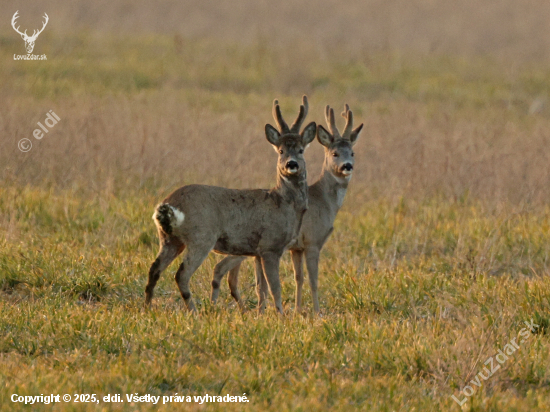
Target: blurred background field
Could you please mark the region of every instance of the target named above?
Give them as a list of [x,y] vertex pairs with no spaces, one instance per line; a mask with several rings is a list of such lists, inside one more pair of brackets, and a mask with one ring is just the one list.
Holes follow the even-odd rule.
[[[263,125],[271,120],[270,108],[273,98],[281,99],[287,116],[295,113],[302,93],[309,94],[312,106],[310,119],[323,123],[324,104],[341,108],[346,101],[366,127],[358,154],[358,168],[353,191],[373,197],[421,196],[439,194],[454,198],[468,192],[485,200],[522,202],[545,201],[549,197],[548,118],[550,31],[547,26],[550,8],[546,2],[493,2],[478,6],[476,2],[285,2],[275,5],[268,2],[163,2],[154,8],[143,2],[17,3],[6,3],[2,10],[20,9],[22,27],[40,27],[42,9],[49,10],[51,21],[37,41],[35,52],[48,55],[47,62],[14,62],[11,55],[23,53],[23,43],[4,18],[1,34],[2,152],[2,180],[21,183],[120,189],[132,187],[171,188],[185,181],[200,181],[240,187],[269,185],[273,176],[270,148],[263,139]],[[19,154],[15,142],[29,135],[51,108],[64,120],[27,154]],[[317,146],[310,151],[310,178],[316,178],[322,151]]]
[[[12,410],[11,393],[31,395],[49,392],[192,394],[248,392],[250,410],[458,410],[449,395],[458,393],[485,360],[520,330],[522,321],[533,318],[544,327],[506,368],[490,379],[464,406],[469,410],[549,410],[549,325],[550,175],[550,3],[543,1],[332,1],[124,1],[23,1],[0,2],[0,327],[0,410]],[[239,315],[228,294],[217,309],[208,304],[211,271],[219,257],[210,257],[193,277],[191,288],[204,313],[196,318],[186,315],[169,267],[160,283],[156,309],[147,313],[140,311],[147,270],[156,253],[156,231],[150,218],[155,204],[175,188],[191,182],[239,188],[272,186],[275,179],[275,156],[262,131],[271,118],[272,100],[279,98],[285,117],[295,117],[302,94],[308,94],[311,106],[308,118],[322,124],[325,103],[340,110],[346,102],[365,126],[356,149],[356,167],[347,197],[323,256],[319,280],[324,318]],[[21,29],[39,28],[44,11],[51,17],[33,52],[47,55],[47,61],[14,61],[13,54],[25,54],[23,42],[10,26],[11,15],[19,9]],[[287,256],[281,270],[286,310],[293,312],[293,279]],[[321,170],[323,148],[314,142],[306,154],[311,182]],[[62,120],[39,142],[31,133],[52,109]],[[245,263],[241,283],[250,308],[255,304],[251,265]],[[32,151],[22,154],[16,145],[22,137],[32,140]]]

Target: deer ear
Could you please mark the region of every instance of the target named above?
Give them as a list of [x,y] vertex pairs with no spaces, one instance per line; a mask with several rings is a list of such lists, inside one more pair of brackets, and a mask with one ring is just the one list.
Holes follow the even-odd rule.
[[316,127],[317,127],[315,122],[310,122],[304,129],[301,134],[302,139],[304,146],[306,146],[310,144],[315,138],[316,132]]
[[356,141],[357,141],[359,134],[363,127],[363,124],[361,124],[356,128],[354,129],[350,135],[350,141],[353,147],[354,144],[355,146]]
[[320,144],[326,147],[328,147],[332,144],[334,140],[332,136],[322,125],[318,125],[317,130],[317,138]]
[[265,124],[265,131],[267,140],[274,146],[279,146],[281,137],[279,131],[269,124]]

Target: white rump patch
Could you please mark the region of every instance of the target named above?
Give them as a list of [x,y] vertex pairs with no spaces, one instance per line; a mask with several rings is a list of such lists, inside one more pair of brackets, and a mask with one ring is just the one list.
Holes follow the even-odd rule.
[[170,222],[170,225],[172,228],[180,226],[183,222],[185,217],[184,213],[178,209],[170,205],[165,203],[166,204],[160,204],[155,210],[153,214],[152,218],[155,222],[157,226],[161,227],[160,222],[161,214],[158,210],[164,209],[163,213],[166,213],[166,208],[167,206],[172,213],[168,213]]
[[172,210],[173,210],[176,221],[174,226],[179,226],[183,223],[185,216],[183,212],[178,209],[171,206]]

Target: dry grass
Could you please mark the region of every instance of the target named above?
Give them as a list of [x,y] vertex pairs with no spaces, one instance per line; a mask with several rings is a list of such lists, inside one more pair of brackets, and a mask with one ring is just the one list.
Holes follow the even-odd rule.
[[[79,44],[79,59],[65,49],[68,44],[58,39],[47,52],[51,58],[38,69],[8,60],[10,53],[4,53],[4,97],[1,104],[0,126],[3,143],[1,178],[20,184],[49,184],[59,187],[85,186],[95,190],[108,188],[115,191],[131,187],[170,188],[189,181],[241,187],[269,185],[274,175],[271,150],[262,133],[264,123],[271,121],[270,108],[272,97],[280,98],[289,117],[294,115],[302,92],[308,93],[312,105],[310,118],[323,123],[323,106],[327,103],[340,108],[347,101],[366,128],[358,148],[358,168],[353,188],[365,198],[411,196],[418,198],[439,194],[455,199],[468,193],[483,200],[540,203],[548,200],[550,193],[550,163],[547,155],[549,122],[546,98],[550,85],[549,73],[528,67],[509,72],[500,70],[500,66],[488,59],[461,60],[457,58],[431,57],[420,64],[384,54],[377,59],[349,58],[336,62],[325,61],[311,52],[296,63],[286,60],[284,52],[261,44],[246,46],[200,41],[177,55],[172,38],[154,36],[120,42],[110,37],[96,41],[84,36],[67,40]],[[30,153],[19,153],[15,142],[30,135],[51,108],[63,119],[42,141],[33,140],[35,147]],[[314,146],[308,158],[312,180],[318,173],[323,150]]]
[[[0,27],[0,339],[0,411],[23,408],[10,402],[10,394],[71,393],[232,394],[248,393],[248,410],[458,410],[449,395],[458,393],[481,363],[519,333],[523,321],[533,317],[543,328],[464,407],[472,411],[548,411],[549,328],[550,173],[549,144],[550,42],[548,2],[398,1],[337,2],[324,0],[280,3],[251,1],[162,2],[152,8],[148,2],[3,2],[7,17],[19,8],[22,24],[32,26],[46,10],[51,21],[37,42],[35,52],[48,54],[46,62],[16,62],[11,55],[23,53],[23,41],[6,25]],[[295,116],[303,92],[311,99],[310,119],[322,122],[323,106],[328,103],[340,109],[346,101],[365,127],[356,149],[356,173],[320,267],[323,318],[240,315],[227,294],[217,308],[208,304],[210,277],[216,258],[210,257],[193,277],[191,289],[201,309],[197,318],[186,315],[170,274],[159,282],[157,308],[147,313],[141,311],[146,273],[156,251],[156,236],[150,217],[154,205],[171,190],[185,183],[216,184],[231,187],[268,187],[273,184],[275,155],[265,140],[262,126],[271,120],[271,101],[280,98],[286,116]],[[62,119],[40,142],[31,132],[52,108]],[[287,256],[281,270],[285,308],[292,311],[293,281]],[[311,181],[318,175],[323,155],[320,145],[313,144],[306,156]],[[255,306],[251,265],[243,265],[242,284],[249,307]],[[134,410],[136,405],[113,406],[101,403],[83,409]],[[16,143],[24,137],[32,139],[32,151],[21,154]],[[75,404],[63,404],[64,410],[79,410]],[[240,404],[223,410],[243,410]]]

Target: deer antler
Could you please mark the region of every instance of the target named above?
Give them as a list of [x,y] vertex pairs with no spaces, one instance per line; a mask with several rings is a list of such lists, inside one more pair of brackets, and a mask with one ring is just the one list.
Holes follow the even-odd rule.
[[325,117],[329,131],[335,139],[337,139],[341,138],[341,136],[336,125],[334,114],[334,111],[328,104],[325,109]]
[[304,95],[302,100],[302,104],[300,107],[300,111],[298,116],[292,125],[290,129],[291,133],[299,133],[300,131],[301,126],[303,123],[308,113],[309,107],[307,96]]
[[348,139],[349,140],[351,136],[353,125],[353,114],[351,110],[349,108],[348,104],[345,104],[345,108],[341,115],[345,118],[346,118],[346,123],[344,131],[342,135],[343,140],[344,139]]
[[36,39],[41,32],[43,31],[47,24],[49,20],[49,16],[45,13],[43,17],[45,18],[45,20],[43,24],[43,26],[39,31],[35,30],[34,29],[32,37],[27,35],[27,30],[25,30],[25,32],[18,31],[20,26],[16,27],[15,25],[18,18],[18,11],[15,11],[17,12],[13,15],[11,23],[14,30],[22,36],[28,40],[32,41]]
[[304,95],[302,100],[302,104],[297,118],[289,128],[288,124],[284,120],[282,116],[278,100],[274,100],[273,107],[273,116],[279,128],[279,130],[282,135],[287,134],[299,134],[302,125],[308,113],[309,107],[308,101],[306,96]]
[[276,99],[273,103],[273,116],[276,122],[278,127],[281,134],[286,134],[290,133],[290,130],[287,124],[284,120],[282,116],[278,100]]
[[349,108],[349,104],[345,104],[344,111],[341,113],[342,117],[346,118],[346,122],[344,132],[340,134],[335,121],[334,110],[327,105],[325,109],[325,117],[328,127],[329,131],[335,139],[340,139],[351,140],[351,136],[353,132],[353,116],[352,112]]
[[33,32],[33,36],[32,34],[31,39],[36,39],[41,32],[43,31],[47,24],[49,20],[49,18],[47,14],[45,13],[43,17],[45,18],[45,22],[43,23],[43,27],[38,31],[34,30]]
[[20,32],[19,29],[20,26],[16,27],[18,28],[15,27],[16,21],[19,16],[18,15],[18,11],[16,11],[12,18],[12,19],[11,23],[14,30],[22,36],[26,36],[27,38],[26,29],[24,33]]

